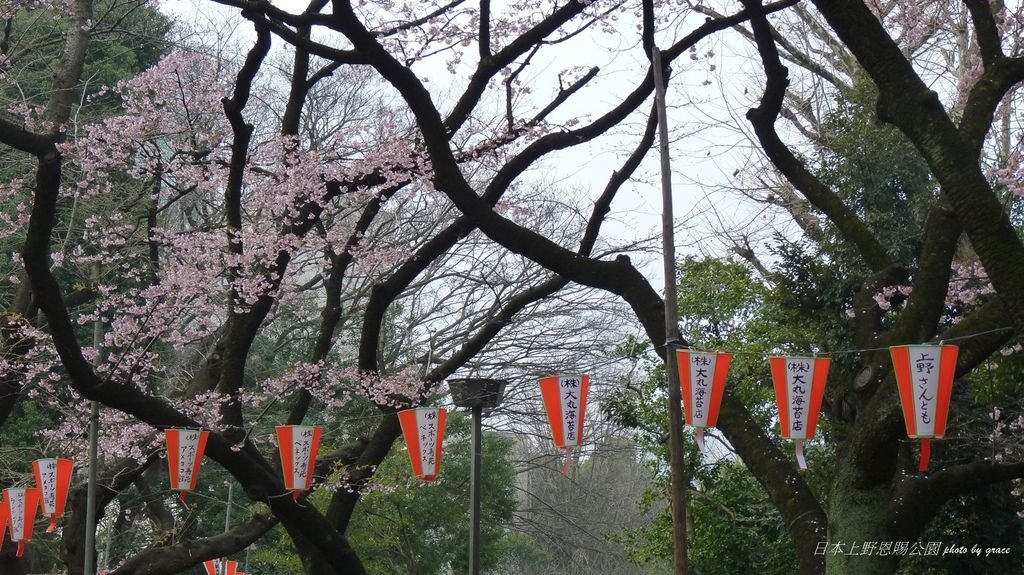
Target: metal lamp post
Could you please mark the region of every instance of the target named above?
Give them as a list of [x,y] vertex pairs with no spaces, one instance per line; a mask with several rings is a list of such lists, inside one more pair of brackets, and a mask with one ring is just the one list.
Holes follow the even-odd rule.
[[503,398],[506,381],[487,378],[466,378],[447,381],[456,407],[469,408],[472,414],[470,500],[469,575],[480,575],[480,482],[482,455],[482,416],[485,409],[489,412],[500,404]]

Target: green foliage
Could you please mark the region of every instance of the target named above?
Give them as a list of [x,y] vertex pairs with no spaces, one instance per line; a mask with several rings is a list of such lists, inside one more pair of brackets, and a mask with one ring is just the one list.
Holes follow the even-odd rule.
[[689,257],[679,264],[678,287],[678,304],[681,332],[692,344],[709,348],[722,345],[741,338],[747,325],[756,317],[763,305],[768,294],[766,286],[754,280],[748,267],[728,260],[713,258],[698,258]]
[[692,560],[703,575],[730,575],[738,573],[750,573],[786,575],[797,571],[796,557],[783,521],[777,510],[745,467],[737,462],[720,462],[706,475],[704,490],[693,495],[690,511],[693,515],[693,523],[705,536],[695,537],[691,549]]
[[[915,148],[897,128],[878,121],[874,110],[877,94],[873,83],[866,79],[855,84],[857,88],[849,99],[838,100],[836,109],[825,117],[822,128],[823,145],[815,162],[818,177],[855,211],[898,262],[912,265],[920,251],[923,239],[923,224],[926,213],[938,195],[937,187],[925,162]],[[824,250],[837,265],[847,268],[860,267],[860,258],[851,244],[830,232],[823,238],[813,238],[822,243]]]
[[[156,63],[167,50],[167,37],[171,28],[171,21],[166,16],[151,6],[140,2],[120,2],[113,0],[101,0],[94,7],[93,30],[82,76],[85,83],[79,88],[83,94],[95,94],[103,88],[132,77]],[[61,56],[62,43],[54,40],[62,37],[71,23],[68,19],[56,18],[46,11],[21,12],[11,23],[7,52],[11,58],[12,71],[8,75],[14,78],[15,83],[0,94],[5,109],[16,101],[30,106],[46,105],[54,70]],[[111,110],[100,107],[80,120],[101,116]]]
[[[426,575],[450,572],[460,573],[468,570],[468,525],[470,461],[470,420],[454,412],[448,419],[441,475],[437,481],[425,483],[412,476],[407,452],[400,441],[379,468],[376,477],[378,489],[365,495],[355,513],[349,533],[350,540],[370,572]],[[511,519],[517,505],[514,490],[515,472],[512,462],[512,440],[485,433],[483,442],[481,532],[481,568],[486,571],[498,565],[506,554],[516,553],[525,561],[538,561],[538,553],[520,539],[509,538],[505,526]]]
[[[726,259],[688,258],[679,264],[679,315],[682,334],[695,348],[751,352],[733,355],[728,385],[768,433],[777,433],[775,398],[766,356],[777,353],[812,353],[825,347],[820,326],[797,308],[786,308],[792,297],[817,297],[786,292],[786,281],[770,284],[756,277],[747,265]],[[697,451],[690,429],[685,429],[686,459],[693,489],[689,511],[694,521],[690,541],[691,559],[697,573],[790,573],[796,571],[796,558],[783,521],[760,485],[739,461],[727,457],[712,462]],[[628,533],[625,540],[634,559],[643,563],[671,558],[673,529],[667,507],[668,473],[667,416],[664,367],[657,363],[638,384],[637,392],[624,391],[616,395],[603,407],[616,422],[634,428],[660,478],[659,488],[646,493],[644,505],[665,510],[651,524]],[[813,468],[828,469],[831,453],[815,444],[810,450]],[[814,486],[828,485],[826,473],[815,471],[807,477]],[[818,435],[827,437],[827,423],[823,423]],[[794,275],[793,284],[807,285]]]
[[[921,543],[940,542],[943,549],[950,546],[963,547],[969,550],[979,548],[982,552],[977,556],[972,553],[960,554],[909,556],[901,563],[899,572],[906,575],[921,574],[955,573],[959,575],[979,575],[995,573],[1024,573],[1024,542],[1021,537],[1020,496],[1011,495],[1012,485],[1008,483],[988,485],[970,494],[947,502],[921,536]],[[1007,551],[985,555],[985,550],[996,550]]]

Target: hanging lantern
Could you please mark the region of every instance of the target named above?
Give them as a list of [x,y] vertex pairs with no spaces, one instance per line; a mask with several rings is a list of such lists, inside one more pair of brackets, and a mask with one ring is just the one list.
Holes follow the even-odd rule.
[[47,533],[53,532],[56,528],[58,519],[63,515],[73,472],[74,464],[71,459],[59,459],[47,458],[33,461],[33,467],[39,491],[43,515],[51,517]]
[[556,375],[540,378],[541,393],[552,431],[553,440],[557,448],[564,450],[566,457],[562,472],[567,476],[572,459],[573,450],[582,445],[585,412],[589,383],[589,375]]
[[7,530],[8,530],[9,514],[8,506],[5,499],[0,498],[0,547],[5,539]]
[[282,470],[286,489],[292,491],[294,500],[298,501],[301,492],[309,489],[312,483],[313,473],[322,432],[322,428],[318,426],[283,425],[276,427],[282,464]]
[[18,545],[16,556],[21,558],[24,553],[25,543],[31,540],[35,517],[39,502],[40,494],[37,488],[9,488],[4,490],[4,507],[6,508],[7,520],[11,540]]
[[794,440],[796,459],[800,469],[808,469],[804,453],[804,441],[814,438],[831,359],[827,358],[776,356],[769,359],[771,366],[782,434],[784,438]]
[[170,428],[165,430],[171,488],[179,491],[179,499],[185,504],[186,493],[195,489],[209,432],[204,430],[183,428],[179,429]]
[[732,354],[724,352],[701,352],[688,349],[679,349],[676,353],[684,406],[684,418],[686,424],[695,427],[695,440],[701,452],[706,452],[704,440],[705,428],[716,426],[719,409],[725,386],[729,366]]
[[235,561],[227,561],[223,559],[214,559],[212,560],[208,560],[203,563],[204,569],[207,575],[241,575],[237,570],[238,563]]
[[923,472],[928,470],[930,455],[930,439],[944,437],[953,381],[955,375],[958,347],[954,345],[935,344],[892,346],[890,351],[893,361],[908,437],[921,439],[921,455],[919,470]]
[[442,449],[447,411],[442,408],[418,408],[400,411],[398,415],[400,423],[406,442],[414,474],[419,478],[425,481],[432,481],[437,479],[441,470]]

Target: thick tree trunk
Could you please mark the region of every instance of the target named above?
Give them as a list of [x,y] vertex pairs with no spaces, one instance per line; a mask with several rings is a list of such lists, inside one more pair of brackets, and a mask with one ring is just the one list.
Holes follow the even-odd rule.
[[892,542],[890,538],[890,528],[892,521],[890,505],[891,489],[888,485],[876,485],[868,488],[858,485],[857,474],[852,461],[839,459],[829,504],[828,540],[826,544],[817,548],[815,552],[825,555],[827,575],[886,575],[894,572],[899,558],[891,554],[883,555],[881,549]]

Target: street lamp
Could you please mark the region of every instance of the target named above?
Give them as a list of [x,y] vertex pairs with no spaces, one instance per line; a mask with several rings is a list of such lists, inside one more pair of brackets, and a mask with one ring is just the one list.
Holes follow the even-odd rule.
[[469,575],[480,575],[480,483],[482,452],[482,429],[481,420],[485,409],[489,412],[498,406],[502,401],[506,382],[502,380],[486,378],[466,378],[449,380],[449,386],[455,406],[471,409],[472,415],[470,499]]

